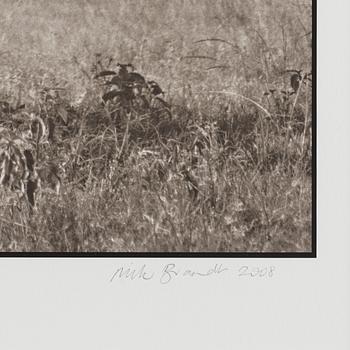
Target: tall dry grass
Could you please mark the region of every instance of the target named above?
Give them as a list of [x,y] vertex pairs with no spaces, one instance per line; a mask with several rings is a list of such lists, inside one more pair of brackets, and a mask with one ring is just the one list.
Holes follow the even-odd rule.
[[[38,193],[37,209],[33,212],[8,189],[0,189],[0,251],[7,251],[311,251],[311,83],[306,81],[295,94],[286,97],[280,90],[291,91],[289,70],[311,71],[311,0],[255,0],[206,0],[138,1],[134,0],[14,1],[2,0],[0,16],[0,99],[15,104],[20,99],[32,111],[39,113],[36,96],[42,88],[56,86],[62,87],[61,97],[80,114],[97,112],[98,96],[94,94],[91,68],[98,53],[103,57],[114,57],[116,62],[131,62],[145,76],[160,83],[172,108],[173,119],[154,133],[145,133],[132,126],[128,132],[127,150],[122,146],[125,133],[110,129],[69,139],[67,148],[45,150],[66,166],[61,193],[59,197],[45,188]],[[74,168],[74,151],[81,148],[91,156],[81,168]],[[93,159],[94,150],[88,146],[98,144],[101,158],[111,151],[112,158],[106,166]],[[122,164],[115,159],[122,148],[127,154]],[[79,185],[79,176],[85,176],[84,186]]]

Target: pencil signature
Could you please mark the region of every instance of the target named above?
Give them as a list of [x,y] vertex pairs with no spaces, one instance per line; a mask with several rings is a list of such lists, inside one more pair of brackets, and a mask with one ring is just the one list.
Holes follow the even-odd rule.
[[245,278],[265,279],[274,277],[276,273],[276,267],[272,265],[256,266],[242,265],[234,267],[227,265],[217,263],[212,265],[207,268],[195,269],[184,266],[174,263],[169,263],[164,265],[160,265],[155,269],[146,264],[138,265],[132,263],[128,265],[121,266],[114,270],[114,271],[109,279],[111,283],[118,280],[139,281],[150,281],[154,280],[164,285],[172,282],[178,279],[183,278],[200,279],[213,277],[221,275],[229,275],[244,279]]

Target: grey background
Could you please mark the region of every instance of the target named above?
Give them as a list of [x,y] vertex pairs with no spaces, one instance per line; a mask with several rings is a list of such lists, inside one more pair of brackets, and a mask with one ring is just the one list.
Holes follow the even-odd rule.
[[[350,44],[348,39],[350,31],[350,3],[346,0],[320,0],[318,6],[318,259],[196,259],[176,259],[179,266],[205,270],[220,261],[234,269],[242,265],[259,266],[275,265],[277,269],[275,277],[268,279],[242,279],[227,274],[206,279],[182,279],[165,286],[154,282],[128,281],[109,283],[109,278],[118,266],[131,264],[131,259],[0,259],[0,348],[6,350],[82,349],[86,350],[135,349],[232,349],[249,350],[262,349],[277,350],[350,349],[350,231],[349,216],[350,212],[349,105],[350,96],[349,81]],[[140,266],[146,261],[150,269],[158,269],[171,259],[133,259],[132,264]]]

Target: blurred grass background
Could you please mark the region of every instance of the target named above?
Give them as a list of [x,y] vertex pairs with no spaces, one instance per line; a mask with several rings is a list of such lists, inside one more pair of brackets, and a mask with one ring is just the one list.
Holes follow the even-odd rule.
[[[14,1],[2,0],[2,10],[0,16],[0,53],[3,75],[7,65],[24,73],[53,75],[70,87],[82,88],[84,81],[72,57],[76,57],[81,66],[88,70],[95,54],[100,53],[118,58],[119,62],[132,62],[143,74],[160,78],[163,86],[179,87],[187,83],[208,88],[234,87],[241,90],[260,89],[259,83],[275,84],[283,70],[290,69],[311,70],[311,0],[297,0],[292,1],[276,0],[220,0],[215,2],[207,0],[175,0],[171,1],[157,0],[142,1],[134,0],[84,0],[64,1],[40,0]],[[232,44],[221,42],[195,42],[207,38],[219,38]],[[208,56],[214,59],[187,59],[183,57],[198,55]],[[204,69],[216,65],[229,66],[224,70],[208,70]]]

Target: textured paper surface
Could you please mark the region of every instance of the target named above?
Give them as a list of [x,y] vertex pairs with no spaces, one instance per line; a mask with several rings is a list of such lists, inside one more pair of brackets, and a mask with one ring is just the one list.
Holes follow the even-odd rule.
[[[349,180],[350,176],[349,79],[350,48],[348,39],[350,4],[344,0],[319,1],[318,34],[318,177],[318,259],[93,259],[51,259],[1,258],[0,263],[0,347],[5,350],[80,349],[88,350],[133,349],[202,349],[233,349],[248,350],[263,349],[312,350],[335,349],[344,350],[350,348],[350,269]],[[257,267],[276,266],[275,275],[269,279],[240,278],[236,273],[211,276],[207,278],[185,278],[163,285],[154,280],[109,280],[118,267],[131,265],[138,266],[146,264],[149,270],[157,271],[169,263],[175,263],[182,268],[206,271],[216,264],[222,263],[235,271],[242,266]]]

